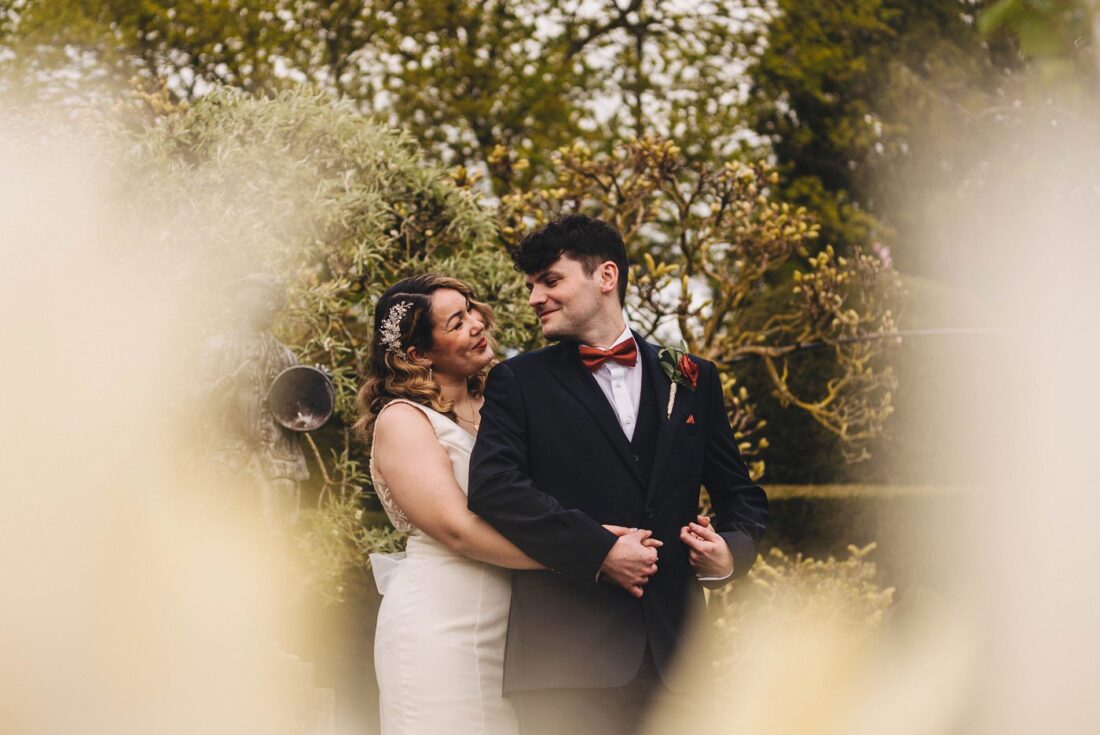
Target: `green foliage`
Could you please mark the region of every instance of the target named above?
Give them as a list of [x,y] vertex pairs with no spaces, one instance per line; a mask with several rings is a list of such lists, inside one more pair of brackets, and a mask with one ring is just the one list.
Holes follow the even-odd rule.
[[865,159],[882,134],[873,114],[873,97],[885,83],[898,12],[882,0],[862,0],[852,3],[811,3],[779,0],[778,11],[769,23],[760,42],[764,47],[749,72],[753,81],[747,113],[749,124],[770,142],[782,171],[785,196],[821,215],[825,242],[844,244],[869,242],[876,225],[875,219],[850,198],[859,196]]
[[709,594],[709,599],[716,632],[715,650],[720,658],[715,662],[720,676],[732,676],[750,658],[747,654],[753,647],[753,630],[746,630],[746,621],[766,621],[776,629],[796,630],[805,625],[829,624],[846,631],[861,633],[875,629],[883,623],[894,601],[895,588],[883,588],[876,581],[877,565],[868,558],[877,545],[870,543],[862,547],[848,545],[846,558],[839,560],[832,556],[820,561],[799,553],[791,555],[777,548],[759,557],[743,582],[729,585]]
[[345,599],[346,575],[349,569],[370,569],[369,555],[373,553],[386,553],[403,551],[408,535],[387,524],[369,523],[361,504],[355,494],[335,494],[318,505],[316,509],[304,514],[300,522],[302,527],[298,534],[299,541],[310,563],[312,580],[325,604],[339,603]]
[[863,0],[853,3],[827,3],[778,0],[777,11],[754,43],[759,52],[749,71],[753,84],[744,110],[747,123],[770,143],[782,175],[781,196],[816,213],[822,226],[822,242],[845,250],[854,244],[901,244],[896,253],[899,265],[907,269],[928,267],[929,261],[909,246],[915,231],[930,212],[913,204],[922,188],[942,190],[945,177],[963,178],[968,173],[957,168],[969,158],[961,142],[981,137],[959,132],[1003,123],[994,110],[1005,106],[1013,71],[1020,65],[1011,44],[1002,39],[987,42],[978,31],[973,17],[990,3],[949,0],[915,3],[892,0]]
[[[305,81],[407,127],[444,162],[485,169],[498,147],[521,151],[533,167],[520,176],[523,182],[540,171],[548,153],[582,135],[598,145],[630,135],[658,134],[680,138],[692,157],[709,157],[732,150],[740,134],[737,111],[742,81],[739,71],[740,31],[748,17],[740,2],[721,0],[695,5],[645,0],[560,3],[543,0],[492,1],[390,0],[320,3],[310,0],[260,0],[256,2],[168,2],[164,0],[115,0],[105,3],[82,0],[0,0],[9,4],[7,45],[15,50],[14,75],[30,86],[41,76],[70,96],[75,90],[47,70],[59,65],[92,85],[117,86],[134,77],[154,86],[164,80],[176,100],[194,100],[215,85],[227,84],[252,92],[275,92]],[[497,193],[507,190],[509,181],[493,177]]]
[[682,368],[682,362],[687,356],[686,352],[671,346],[661,347],[658,353],[659,363],[663,372],[671,381],[688,388],[693,389],[697,387],[693,379],[686,374]]
[[217,90],[190,105],[175,109],[142,134],[130,165],[154,186],[129,193],[132,207],[162,211],[164,242],[151,241],[150,248],[177,246],[181,230],[195,246],[196,262],[220,266],[213,274],[204,267],[194,285],[196,301],[217,301],[232,280],[257,269],[276,274],[287,287],[287,303],[274,330],[306,364],[320,364],[330,372],[336,391],[336,416],[314,444],[315,474],[321,474],[319,524],[309,533],[321,582],[333,583],[349,565],[362,564],[379,532],[363,530],[358,515],[369,487],[365,457],[348,429],[357,417],[355,402],[373,331],[372,305],[383,290],[401,277],[436,269],[464,279],[491,298],[501,324],[504,344],[518,342],[532,317],[510,261],[497,245],[493,221],[471,192],[456,185],[448,173],[426,161],[407,135],[370,122],[348,104],[333,104],[325,95],[300,90],[284,92],[274,99],[258,99],[230,90]]
[[[959,15],[970,3],[938,0],[930,5],[871,0],[853,4],[605,1],[583,3],[411,0],[216,2],[7,0],[0,15],[0,73],[29,85],[57,62],[71,75],[112,88],[131,79],[165,94],[148,98],[162,118],[139,156],[163,185],[134,195],[134,206],[161,206],[172,230],[190,229],[203,252],[224,262],[224,274],[199,284],[197,296],[217,294],[232,277],[261,264],[283,275],[291,290],[278,333],[309,361],[331,366],[342,424],[317,436],[325,486],[338,494],[366,484],[363,459],[345,434],[374,298],[393,278],[428,267],[467,277],[495,300],[506,347],[534,345],[537,330],[493,228],[473,193],[484,174],[499,201],[504,246],[549,214],[571,207],[603,216],[623,228],[636,260],[632,314],[647,333],[685,335],[692,350],[724,362],[753,352],[766,369],[759,391],[800,410],[760,417],[745,386],[727,371],[723,384],[735,429],[758,474],[766,421],[778,430],[778,415],[804,416],[856,458],[892,411],[893,377],[879,357],[883,343],[858,341],[863,334],[894,329],[889,293],[897,289],[889,263],[851,247],[887,237],[892,227],[927,218],[926,209],[893,207],[914,124],[890,111],[917,101],[936,110],[970,104],[970,86],[944,104],[922,87],[997,64],[976,61],[953,77],[950,68],[960,59],[979,58],[973,28]],[[746,119],[775,149],[780,171],[735,161]],[[795,348],[806,339],[827,344],[812,360],[821,381],[801,381]],[[411,138],[372,124],[356,113],[371,113],[411,130]],[[449,177],[419,157],[413,139],[454,169]],[[217,86],[281,95],[274,102],[235,96]],[[753,91],[744,111],[746,45],[751,46]],[[831,241],[841,246],[823,259],[807,260]],[[775,320],[756,319],[766,301]],[[283,91],[312,83],[316,94]],[[628,138],[664,141],[647,149]],[[796,269],[807,279],[801,288],[790,279]]]
[[[186,107],[169,108],[141,138],[130,165],[156,185],[131,193],[133,207],[160,209],[166,216],[165,240],[150,242],[151,249],[176,244],[178,231],[189,230],[198,262],[217,262],[222,268],[196,285],[196,301],[215,300],[233,279],[258,267],[278,274],[288,287],[288,302],[275,331],[307,363],[319,363],[331,372],[337,391],[337,418],[310,443],[321,484],[319,510],[305,526],[305,543],[328,598],[339,599],[338,581],[346,569],[363,564],[372,545],[391,541],[366,530],[359,516],[369,484],[362,450],[348,434],[371,331],[371,305],[386,285],[410,273],[436,268],[465,278],[494,300],[506,348],[528,345],[537,335],[520,284],[501,245],[489,211],[479,204],[459,171],[450,174],[425,162],[407,136],[368,122],[349,105],[331,104],[324,95],[295,90],[266,100],[220,89]],[[639,141],[609,157],[574,149],[561,152],[559,186],[510,195],[501,202],[502,237],[510,244],[528,227],[568,203],[616,221],[626,232],[639,265],[633,274],[638,290],[631,306],[639,324],[681,323],[693,350],[720,360],[771,346],[771,339],[847,336],[867,319],[883,319],[876,304],[860,301],[882,274],[855,261],[816,259],[776,320],[750,326],[740,312],[753,301],[765,278],[814,233],[804,213],[768,200],[771,174],[765,166],[691,164],[682,160],[674,146],[660,141]],[[736,431],[747,453],[765,445],[746,393],[727,376],[724,385]],[[713,310],[683,283],[684,272],[709,290]],[[861,387],[836,404],[855,407],[865,396]],[[665,302],[668,285],[686,289]],[[662,241],[682,244],[662,253]],[[852,296],[841,286],[854,277]],[[682,265],[662,260],[670,255],[683,259]]]
[[68,93],[115,87],[134,76],[150,80],[169,78],[182,98],[189,98],[221,83],[252,91],[274,89],[276,52],[288,42],[286,27],[275,17],[282,4],[279,0],[257,0],[253,2],[168,2],[161,0],[1,0],[12,19],[8,42],[16,52],[13,63],[17,77],[30,86],[36,75],[47,74],[56,90],[58,80],[49,71],[66,66],[70,75],[78,71],[82,90],[63,85]]
[[498,146],[521,148],[529,159],[539,162],[545,153],[578,133],[582,97],[590,88],[589,70],[580,54],[584,44],[573,33],[538,34],[539,23],[559,15],[556,3],[538,2],[416,2],[404,4],[396,13],[400,33],[387,38],[381,51],[392,62],[380,68],[381,90],[389,102],[383,112],[412,129],[420,141],[439,152],[445,161],[457,164],[485,166]]
[[929,586],[935,578],[935,572],[930,572],[928,549],[942,545],[941,530],[946,522],[964,512],[969,500],[965,488],[945,485],[853,485],[797,486],[768,485],[769,503],[769,526],[761,551],[775,548],[821,558],[843,554],[849,544],[864,546],[873,542],[880,543],[879,565],[880,579],[903,590],[916,590]]
[[1100,78],[1100,72],[1095,55],[1095,4],[1079,0],[997,0],[980,15],[978,25],[979,29],[986,37],[993,37],[1000,33],[1007,33],[1017,37],[1021,52],[1028,57],[1043,79],[1049,82],[1085,83],[1093,89]]
[[[988,344],[1004,338],[964,333],[904,336],[899,343],[892,338],[882,341],[880,360],[892,369],[897,381],[891,404],[895,409],[883,432],[866,444],[870,459],[854,464],[846,461],[841,440],[802,411],[790,411],[776,394],[766,365],[758,360],[743,360],[730,368],[755,401],[759,417],[767,422],[768,445],[760,455],[767,465],[766,483],[775,483],[934,483],[943,481],[942,460],[959,451],[950,444],[950,428],[962,419],[973,398],[956,377],[966,371],[967,345]],[[903,276],[899,310],[907,324],[933,329],[946,327],[982,329],[997,321],[963,290],[922,278]],[[795,395],[822,395],[837,358],[825,347],[796,352],[788,362],[788,380]],[[763,319],[781,308],[785,298],[779,289],[773,289],[751,307],[754,319]]]

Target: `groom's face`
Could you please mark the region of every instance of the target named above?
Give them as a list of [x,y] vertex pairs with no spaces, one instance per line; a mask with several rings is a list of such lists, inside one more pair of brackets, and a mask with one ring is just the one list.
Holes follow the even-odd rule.
[[582,263],[567,256],[563,256],[542,271],[527,275],[526,282],[530,294],[529,302],[539,319],[544,336],[549,340],[579,339],[589,330],[591,323],[601,316],[601,294],[600,283],[595,274],[587,275]]

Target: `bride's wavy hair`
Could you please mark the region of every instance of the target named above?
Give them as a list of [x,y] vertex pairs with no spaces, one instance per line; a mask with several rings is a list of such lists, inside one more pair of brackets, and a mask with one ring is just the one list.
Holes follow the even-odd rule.
[[[384,292],[376,304],[370,356],[364,382],[357,396],[358,418],[353,428],[362,443],[369,447],[372,441],[375,420],[384,406],[396,398],[404,398],[432,408],[456,420],[453,403],[443,398],[439,386],[432,380],[429,368],[417,364],[407,358],[407,351],[411,346],[425,352],[433,348],[431,300],[435,290],[447,288],[460,292],[485,322],[485,335],[496,349],[492,334],[495,323],[492,308],[476,298],[473,289],[462,280],[441,274],[430,273],[404,279],[396,283]],[[468,388],[472,395],[480,397],[491,364],[468,378]],[[408,304],[406,308],[394,312],[393,307]],[[394,350],[387,343],[395,344]]]

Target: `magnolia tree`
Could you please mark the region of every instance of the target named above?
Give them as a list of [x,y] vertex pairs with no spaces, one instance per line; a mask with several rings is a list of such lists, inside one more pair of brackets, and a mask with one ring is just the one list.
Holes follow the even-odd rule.
[[[879,435],[892,410],[893,372],[881,359],[885,338],[897,333],[891,306],[900,290],[900,280],[888,263],[858,251],[840,258],[831,247],[809,255],[819,231],[809,212],[772,199],[778,175],[765,164],[691,162],[671,141],[649,138],[621,143],[609,154],[597,154],[583,144],[561,149],[553,159],[555,178],[551,185],[504,196],[497,215],[506,246],[513,246],[525,233],[559,212],[584,212],[613,222],[623,234],[633,263],[630,276],[634,285],[627,306],[633,325],[645,335],[676,343],[719,364],[732,424],[744,455],[755,458],[767,444],[764,421],[759,419],[744,387],[739,387],[729,365],[747,358],[763,360],[773,389],[783,403],[804,411],[841,439],[850,460],[867,457],[867,443]],[[831,374],[809,382],[807,391],[793,378],[799,367],[792,354],[810,347],[825,348],[833,355]],[[496,167],[523,165],[502,150],[493,160]],[[763,474],[763,461],[749,462],[754,476]]]

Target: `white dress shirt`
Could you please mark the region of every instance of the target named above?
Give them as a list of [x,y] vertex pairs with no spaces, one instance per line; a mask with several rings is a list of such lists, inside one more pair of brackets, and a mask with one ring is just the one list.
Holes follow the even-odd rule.
[[[632,440],[639,413],[642,383],[642,375],[640,347],[636,345],[638,352],[633,366],[623,365],[612,360],[606,360],[593,372],[593,376],[613,409],[628,441]],[[634,341],[628,324],[621,333],[609,346],[591,345],[602,349],[609,349],[627,339]]]

